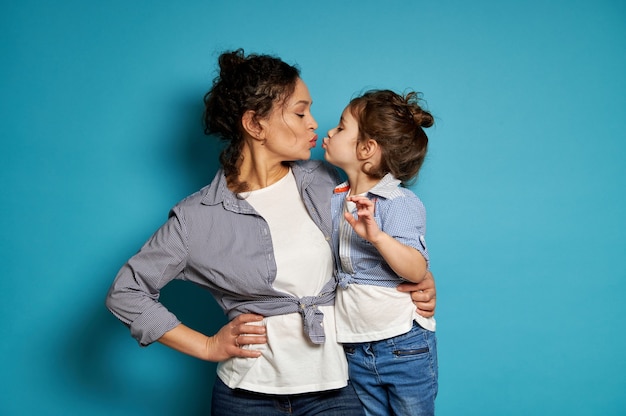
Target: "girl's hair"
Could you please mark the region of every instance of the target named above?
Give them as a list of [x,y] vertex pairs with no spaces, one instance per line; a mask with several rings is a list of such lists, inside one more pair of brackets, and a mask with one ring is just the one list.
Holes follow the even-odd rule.
[[268,117],[274,105],[281,105],[294,91],[299,75],[299,69],[273,56],[252,54],[245,55],[243,49],[222,53],[218,59],[219,74],[213,81],[212,87],[204,96],[205,109],[203,117],[205,134],[217,134],[226,144],[219,157],[229,186],[236,192],[246,191],[247,185],[238,181],[239,163],[243,146],[243,129],[241,120],[246,111],[253,110],[258,118]]
[[351,100],[348,106],[358,123],[359,133],[357,140],[361,142],[370,138],[375,140],[381,148],[381,161],[380,166],[366,165],[362,168],[364,172],[376,178],[381,178],[388,173],[392,173],[394,177],[405,183],[416,177],[427,153],[428,138],[423,129],[434,125],[434,119],[431,114],[420,107],[421,96],[413,91],[401,95],[389,90],[371,90]]

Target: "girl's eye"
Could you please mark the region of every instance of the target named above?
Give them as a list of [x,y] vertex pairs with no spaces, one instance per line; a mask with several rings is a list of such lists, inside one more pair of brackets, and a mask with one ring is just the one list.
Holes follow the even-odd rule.
[[305,117],[304,116],[304,114],[300,114],[296,113],[297,116],[301,118]]

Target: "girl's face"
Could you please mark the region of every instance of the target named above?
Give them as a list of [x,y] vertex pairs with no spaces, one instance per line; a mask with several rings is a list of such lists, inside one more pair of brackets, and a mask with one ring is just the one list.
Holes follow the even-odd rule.
[[264,145],[267,151],[281,161],[292,161],[309,159],[311,155],[311,149],[315,147],[318,136],[315,132],[318,125],[311,113],[312,98],[306,85],[302,80],[298,79],[294,92],[284,103],[275,106],[267,119],[261,121],[265,131],[265,140]]
[[346,107],[343,112],[338,126],[328,131],[328,136],[324,138],[322,146],[325,151],[325,158],[329,163],[348,171],[351,166],[356,166],[358,161],[356,152],[357,148],[357,140],[359,131],[357,121],[348,107]]

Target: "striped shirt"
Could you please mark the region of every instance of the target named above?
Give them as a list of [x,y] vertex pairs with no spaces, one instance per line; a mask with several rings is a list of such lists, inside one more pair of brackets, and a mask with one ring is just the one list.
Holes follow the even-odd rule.
[[[242,313],[250,312],[270,316],[298,312],[302,314],[304,327],[309,338],[316,343],[324,343],[324,330],[321,324],[323,316],[314,306],[333,304],[335,282],[331,279],[321,293],[312,293],[308,296],[296,297],[276,290],[272,285],[277,273],[272,240],[267,223],[246,200],[240,198],[228,189],[224,175],[220,170],[211,184],[180,202],[171,210],[168,220],[120,270],[107,295],[107,307],[117,318],[130,327],[131,334],[142,345],[148,345],[179,324],[178,318],[159,302],[159,291],[169,282],[175,279],[190,281],[210,291],[230,319]],[[328,241],[330,241],[330,201],[332,190],[339,180],[335,169],[320,161],[305,161],[292,164],[292,171],[307,212]]]
[[[344,287],[351,283],[367,284],[390,287],[394,287],[405,280],[395,274],[372,244],[357,235],[350,226],[343,218],[343,214],[347,209],[345,197],[349,194],[349,184],[345,182],[335,188],[331,203],[331,207],[333,219],[333,246],[334,252],[339,254],[338,268],[339,284]],[[424,238],[426,230],[426,215],[424,206],[418,197],[408,189],[400,187],[400,181],[394,178],[391,174],[387,174],[384,178],[367,193],[367,197],[375,201],[375,211],[374,218],[381,230],[402,243],[418,250],[428,262],[429,258]],[[356,219],[356,210],[351,210]]]
[[[331,203],[333,222],[332,242],[336,260],[336,266],[339,286],[335,305],[336,317],[337,340],[344,343],[367,342],[390,338],[408,332],[416,320],[424,329],[435,331],[435,318],[424,318],[417,313],[409,294],[397,291],[394,287],[405,281],[390,268],[373,245],[357,235],[344,218],[344,212],[350,212],[357,218],[355,205],[345,201],[350,189],[346,182],[335,188]],[[400,182],[389,173],[365,195],[376,203],[374,218],[380,229],[402,243],[418,250],[428,262],[428,253],[425,242],[425,209],[418,197],[408,189],[400,187]]]

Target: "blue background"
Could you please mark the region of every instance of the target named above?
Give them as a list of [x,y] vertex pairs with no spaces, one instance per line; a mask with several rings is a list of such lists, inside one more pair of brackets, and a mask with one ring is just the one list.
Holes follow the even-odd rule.
[[[1,2],[0,10],[1,258],[0,266],[1,366],[0,412],[4,415],[137,415],[207,414],[214,367],[157,345],[141,349],[103,305],[106,291],[119,268],[164,220],[171,205],[208,182],[217,168],[217,144],[202,135],[202,98],[215,74],[216,57],[222,50],[243,47],[248,52],[271,53],[299,66],[313,96],[320,137],[333,127],[349,98],[367,88],[415,89],[422,91],[437,124],[430,132],[431,150],[415,189],[428,209],[428,243],[438,287],[438,329],[440,368],[438,415],[626,415],[626,337],[624,333],[626,274],[626,3],[619,1],[388,1],[314,1],[302,5],[292,1],[39,1]],[[163,301],[192,327],[213,333],[225,320],[209,296],[185,284],[174,283],[163,294]]]

